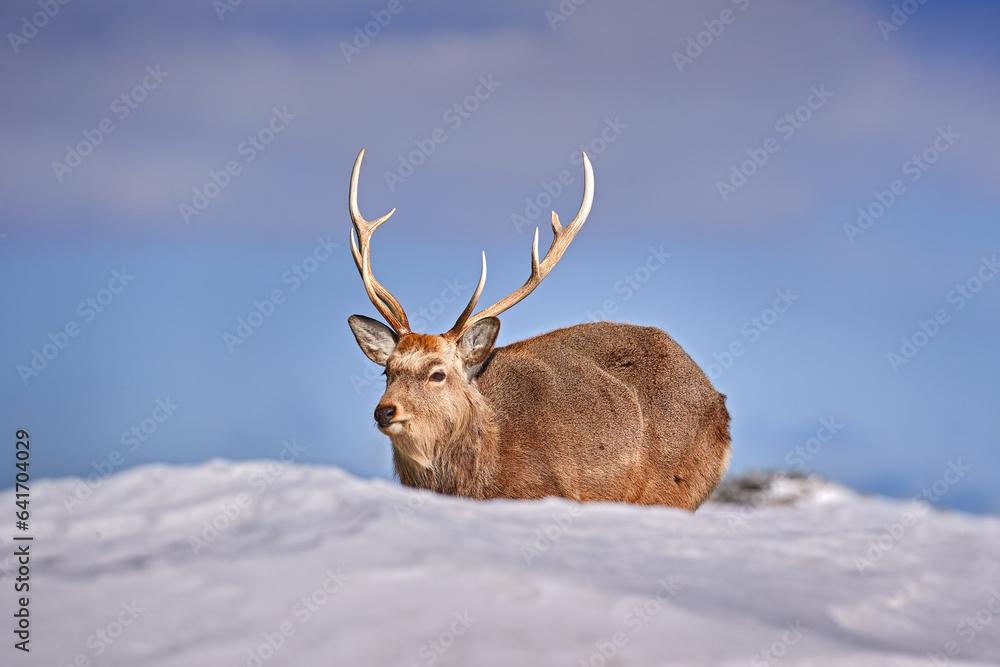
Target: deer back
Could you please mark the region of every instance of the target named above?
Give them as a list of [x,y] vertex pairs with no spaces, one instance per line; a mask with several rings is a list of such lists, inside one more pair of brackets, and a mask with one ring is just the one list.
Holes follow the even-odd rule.
[[704,373],[669,335],[656,328],[601,322],[568,327],[497,349],[477,379],[478,387],[493,411],[499,437],[499,470],[495,487],[517,497],[563,496],[583,501],[599,500],[670,504],[694,509],[714,487],[726,467],[729,453],[728,418],[723,396],[714,390]]

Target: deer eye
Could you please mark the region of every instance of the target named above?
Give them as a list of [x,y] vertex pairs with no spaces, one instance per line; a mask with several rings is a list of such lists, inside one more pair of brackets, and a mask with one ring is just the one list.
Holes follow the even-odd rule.
[[430,374],[430,380],[436,382],[441,382],[445,380],[445,373],[438,371]]

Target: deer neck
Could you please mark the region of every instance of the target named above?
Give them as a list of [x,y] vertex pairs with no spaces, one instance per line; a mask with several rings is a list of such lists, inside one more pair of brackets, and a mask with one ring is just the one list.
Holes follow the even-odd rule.
[[393,447],[394,466],[401,483],[407,486],[430,489],[439,493],[477,498],[485,498],[497,472],[499,459],[498,444],[498,433],[492,409],[473,382],[466,393],[467,407],[456,419],[446,435],[432,445],[433,456],[428,465],[423,465],[400,451],[399,447]]

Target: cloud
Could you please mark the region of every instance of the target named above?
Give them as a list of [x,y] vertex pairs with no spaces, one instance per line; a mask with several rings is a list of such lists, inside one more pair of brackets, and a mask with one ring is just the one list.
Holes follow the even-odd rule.
[[[995,67],[966,53],[928,54],[923,44],[909,45],[904,30],[887,44],[874,25],[880,15],[858,4],[745,3],[586,3],[551,30],[543,7],[521,2],[506,10],[409,4],[347,61],[342,44],[350,43],[381,6],[362,11],[308,4],[292,9],[239,7],[221,21],[201,2],[140,12],[120,2],[65,8],[48,29],[1,65],[14,101],[4,112],[0,139],[8,154],[0,169],[9,233],[53,238],[162,236],[311,235],[341,216],[347,173],[359,147],[369,148],[362,200],[377,208],[401,207],[447,231],[484,212],[509,235],[511,216],[564,168],[581,145],[589,145],[598,171],[599,199],[629,230],[668,226],[689,234],[776,234],[803,224],[825,206],[848,214],[892,179],[906,159],[928,146],[939,127],[953,126],[963,140],[934,170],[934,185],[961,197],[995,199],[991,178],[997,166]],[[190,226],[178,211],[231,160],[239,161],[242,171]],[[105,117],[115,121],[115,130],[60,183],[52,168]],[[142,81],[147,66],[160,66],[170,76],[123,120],[110,111],[112,102]],[[249,163],[238,147],[265,127],[275,107],[295,114],[292,126]],[[447,137],[405,183],[391,190],[385,176],[440,127]],[[779,149],[724,202],[718,186],[770,137]],[[805,104],[814,86],[826,86],[833,94],[790,138],[776,131],[776,122]],[[480,76],[492,76],[501,86],[474,110],[446,121],[446,111],[474,96]],[[707,44],[679,73],[674,53],[686,53],[689,37]],[[602,128],[614,120],[627,127],[613,144],[599,141]],[[7,10],[3,23],[17,25],[18,12]],[[731,12],[729,25],[719,19],[723,8]]]

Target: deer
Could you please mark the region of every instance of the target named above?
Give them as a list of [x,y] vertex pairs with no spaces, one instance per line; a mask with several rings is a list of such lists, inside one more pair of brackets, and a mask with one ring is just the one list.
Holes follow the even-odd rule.
[[584,199],[573,221],[564,228],[554,210],[550,219],[554,237],[542,261],[538,257],[538,228],[531,247],[531,274],[520,288],[494,304],[473,314],[487,277],[486,256],[483,251],[480,281],[452,329],[438,335],[413,332],[400,302],[372,275],[370,237],[396,210],[369,222],[362,217],[357,204],[357,190],[364,149],[354,163],[350,184],[351,251],[368,297],[385,322],[357,314],[347,320],[360,348],[371,361],[385,368],[386,388],[373,413],[378,430],[390,438],[394,471],[401,485],[475,499],[536,499],[555,496],[579,502],[618,502],[697,509],[726,473],[731,454],[726,396],[716,391],[703,371],[666,332],[654,327],[599,321],[562,328],[501,347],[495,347],[501,323],[497,316],[527,297],[555,267],[591,212],[594,188],[592,164],[584,152]]

